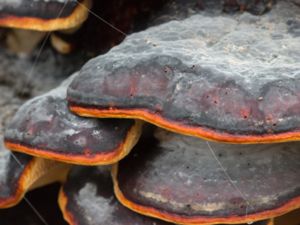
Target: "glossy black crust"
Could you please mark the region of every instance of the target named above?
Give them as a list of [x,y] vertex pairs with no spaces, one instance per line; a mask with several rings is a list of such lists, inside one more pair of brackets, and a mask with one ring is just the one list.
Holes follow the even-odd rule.
[[71,224],[82,225],[123,225],[128,224],[151,225],[155,224],[160,225],[171,225],[171,223],[164,222],[137,214],[126,208],[119,203],[115,197],[113,191],[113,185],[109,171],[105,171],[95,167],[78,167],[72,169],[66,182],[63,187],[63,191],[67,199],[66,213],[70,215],[74,219]]
[[[82,69],[68,89],[68,99],[71,105],[88,109],[108,110],[112,108],[116,110],[139,110],[162,118],[170,124],[176,124],[197,129],[207,129],[220,135],[224,134],[250,136],[258,136],[280,134],[291,132],[300,133],[300,53],[294,49],[298,48],[299,36],[295,28],[291,29],[292,25],[299,23],[298,19],[287,16],[289,10],[292,15],[300,14],[300,8],[295,7],[291,1],[284,1],[277,4],[272,11],[260,17],[256,17],[246,14],[233,17],[224,16],[210,17],[198,15],[179,22],[170,22],[127,37],[125,41],[105,55],[100,56],[88,62]],[[146,119],[150,122],[157,122],[155,118]],[[266,23],[273,29],[266,31]],[[282,29],[287,29],[286,33],[282,35]],[[282,48],[283,42],[286,48]]]
[[108,153],[116,151],[124,142],[129,132],[134,124],[134,120],[115,120],[111,119],[103,120],[85,118],[75,115],[69,111],[65,97],[68,80],[62,86],[44,95],[35,98],[24,104],[18,111],[8,126],[5,133],[5,142],[21,145],[36,150],[37,156],[40,151],[52,152],[67,157],[76,156],[80,156],[93,159],[92,158],[103,153]]
[[6,201],[12,202],[14,201],[9,201],[9,199],[14,199],[12,198],[17,197],[16,194],[20,186],[21,179],[24,172],[27,168],[30,163],[34,159],[31,156],[20,153],[14,153],[15,159],[12,154],[0,144],[0,161],[1,165],[0,166],[1,170],[0,171],[0,208],[4,202],[4,207],[6,206]]
[[[299,180],[300,162],[300,151],[298,143],[290,143],[255,145],[239,145],[211,143],[195,138],[176,134],[160,130],[156,135],[159,141],[155,139],[141,140],[128,157],[119,162],[117,178],[119,189],[129,201],[139,205],[157,209],[163,213],[192,218],[226,218],[237,217],[244,218],[246,212],[248,218],[255,220],[266,219],[257,214],[269,210],[268,219],[277,215],[271,211],[283,207],[283,212],[289,211],[300,205],[300,184]],[[287,203],[294,198],[295,202],[286,207]],[[232,182],[228,178],[220,164],[226,171]],[[212,150],[216,156],[218,161],[213,157]]]
[[74,10],[78,4],[76,0],[66,0],[62,1],[54,0],[49,1],[41,0],[22,0],[6,1],[0,0],[0,19],[12,16],[17,17],[26,17],[46,19],[54,19],[68,17]]

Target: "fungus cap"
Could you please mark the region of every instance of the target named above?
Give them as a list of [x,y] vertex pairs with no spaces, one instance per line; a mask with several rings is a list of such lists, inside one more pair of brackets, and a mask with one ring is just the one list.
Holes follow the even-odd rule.
[[[45,79],[44,74],[34,74],[32,80],[25,76],[29,64],[26,60],[15,57],[8,54],[7,55],[3,49],[0,52],[0,65],[1,69],[0,80],[0,91],[1,95],[0,102],[0,208],[7,208],[16,205],[23,197],[27,191],[55,182],[63,180],[68,172],[69,165],[35,157],[20,153],[12,153],[5,147],[3,138],[6,125],[10,122],[14,114],[20,106],[27,96],[24,91],[24,80],[28,82],[30,81],[30,91],[29,96],[48,88],[50,86],[55,84],[56,79],[49,76]],[[43,81],[40,81],[39,76],[43,77]],[[1,219],[3,214],[1,209]],[[1,222],[9,220],[0,220]]]
[[111,164],[119,160],[128,154],[137,141],[140,135],[142,126],[140,122],[132,120],[117,120],[109,119],[103,120],[79,117],[68,110],[66,98],[66,88],[73,78],[73,76],[64,82],[61,86],[53,90],[48,93],[30,100],[21,107],[15,115],[5,131],[5,144],[9,149],[33,155],[70,163],[92,165]]
[[24,29],[27,29],[43,31],[49,31],[73,28],[85,21],[88,15],[88,11],[91,6],[91,0],[84,0],[80,1],[74,0],[53,0],[49,1],[39,0],[13,0],[15,1],[0,0],[0,26]]
[[[225,142],[239,143],[280,142],[300,139],[300,54],[298,50],[300,40],[297,31],[298,18],[289,15],[300,15],[300,7],[295,7],[291,1],[280,1],[271,12],[260,17],[256,17],[246,13],[232,17],[221,15],[213,17],[199,14],[180,21],[172,21],[129,36],[120,44],[107,53],[87,62],[68,89],[68,100],[72,111],[83,116],[102,117],[138,118],[179,133]],[[287,31],[283,34],[282,30]]]
[[3,146],[3,139],[1,136],[0,141],[0,208],[4,208],[11,207],[17,204],[23,197],[27,191],[50,183],[63,180],[67,173],[69,166],[67,165],[44,159],[34,157],[20,153],[12,153]]
[[[114,195],[113,190],[113,185],[108,168],[92,167],[73,167],[70,172],[59,194],[59,204],[65,219],[70,225],[95,225],[95,221],[97,224],[118,225],[130,224],[157,225],[170,225],[174,223],[166,222],[141,215],[130,210],[120,204]],[[266,221],[261,221],[256,223],[252,225],[273,225]]]
[[279,216],[300,207],[300,183],[299,179],[300,161],[300,150],[299,143],[284,143],[257,145],[240,145],[212,143],[195,138],[160,130],[155,133],[158,140],[141,141],[130,155],[113,168],[113,174],[115,193],[120,201],[129,208],[142,214],[181,224],[194,224],[245,223]]

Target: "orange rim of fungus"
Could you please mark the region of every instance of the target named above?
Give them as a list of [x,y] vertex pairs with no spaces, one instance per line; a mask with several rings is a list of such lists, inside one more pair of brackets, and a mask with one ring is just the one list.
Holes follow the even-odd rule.
[[10,141],[5,141],[5,146],[10,150],[27,154],[38,157],[64,162],[81,165],[105,165],[112,164],[117,162],[129,154],[129,153],[133,147],[137,142],[141,134],[142,124],[144,124],[140,121],[135,120],[134,124],[127,133],[126,137],[123,141],[117,148],[110,152],[106,153],[99,153],[92,156],[90,154],[90,149],[85,149],[83,154],[79,155],[70,155],[53,152],[37,148],[30,147],[17,143]]
[[68,202],[68,198],[63,190],[63,186],[60,190],[59,194],[58,203],[60,208],[63,215],[63,218],[71,225],[75,225],[77,224],[75,219],[73,215],[69,210],[68,212],[67,206]]
[[120,189],[117,178],[118,172],[118,164],[115,164],[112,169],[112,175],[114,187],[114,191],[117,198],[124,206],[138,213],[160,219],[165,221],[179,224],[190,225],[196,225],[201,224],[205,225],[214,224],[237,224],[258,221],[273,218],[287,213],[300,207],[300,196],[290,200],[286,203],[279,207],[270,210],[266,210],[262,212],[250,214],[243,216],[218,217],[214,218],[196,216],[190,217],[180,216],[173,213],[164,212],[152,207],[138,204],[131,201],[126,198]]
[[25,167],[19,177],[19,178],[17,182],[17,188],[14,194],[10,197],[5,199],[1,199],[0,202],[0,208],[8,208],[13,206],[19,203],[22,199],[26,192],[30,187],[33,183],[39,179],[39,177],[34,176],[36,168],[37,169],[39,169],[39,161],[42,159],[34,158],[25,166]]
[[62,18],[46,19],[30,17],[25,17],[11,16],[5,17],[0,19],[0,26],[13,28],[26,29],[41,31],[47,31],[62,30],[71,28],[75,27],[84,22],[87,18],[89,13],[89,9],[91,8],[91,0],[85,0],[81,3],[78,3],[78,5],[70,15],[66,17]]
[[198,137],[206,140],[222,142],[237,144],[246,144],[269,143],[276,143],[283,142],[300,140],[300,131],[292,131],[279,134],[251,135],[238,135],[218,132],[211,129],[200,127],[195,128],[191,126],[185,125],[166,119],[159,115],[154,113],[149,112],[145,110],[139,109],[117,109],[113,108],[107,109],[87,108],[79,106],[74,105],[70,104],[70,110],[77,114],[81,116],[103,118],[118,118],[139,119],[153,124],[157,126],[180,134]]
[[30,183],[28,178],[31,171],[34,164],[35,159],[28,163],[25,168],[21,174],[19,179],[18,179],[16,192],[11,196],[9,198],[1,199],[0,202],[0,208],[6,208],[11,207],[17,204],[22,199],[25,194],[26,190],[28,186],[28,183]]

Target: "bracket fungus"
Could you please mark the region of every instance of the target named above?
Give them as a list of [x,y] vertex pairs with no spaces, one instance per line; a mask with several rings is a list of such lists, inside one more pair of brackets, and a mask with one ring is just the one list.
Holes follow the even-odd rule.
[[[181,21],[172,21],[129,36],[119,45],[106,54],[93,59],[86,63],[69,87],[67,97],[72,111],[83,116],[106,118],[104,117],[138,118],[178,133],[225,142],[239,143],[278,142],[296,140],[300,140],[300,76],[299,71],[300,67],[299,38],[297,31],[290,26],[291,22],[299,19],[300,7],[295,7],[291,1],[281,1],[267,14],[257,17],[247,14],[237,15],[233,18],[226,15],[211,17],[200,15],[195,15]],[[297,17],[291,18],[291,14]]]
[[245,223],[279,216],[300,207],[300,185],[299,181],[300,159],[300,148],[298,142],[257,145],[240,145],[217,143],[210,143],[197,138],[180,135],[163,130],[157,130],[155,134],[158,141],[140,142],[130,155],[113,168],[113,174],[115,193],[118,198],[123,204],[136,212],[180,224],[194,224]]
[[[70,225],[96,225],[100,224],[111,225],[137,224],[146,225],[171,225],[171,223],[145,216],[134,212],[128,209],[118,202],[113,192],[113,185],[108,168],[92,167],[74,167],[70,172],[59,194],[59,204],[65,219]],[[267,221],[262,221],[252,224],[255,225],[273,225],[269,220]]]
[[70,163],[91,165],[96,164],[111,164],[118,161],[129,153],[129,152],[136,143],[141,133],[142,122],[131,120],[118,120],[108,119],[104,120],[85,118],[80,117],[71,113],[68,109],[65,97],[66,93],[66,88],[73,78],[73,76],[64,82],[59,88],[55,89],[44,95],[34,98],[23,105],[18,111],[7,128],[5,134],[5,144],[9,149],[33,155]]
[[[5,208],[13,206],[19,202],[27,191],[50,183],[63,180],[68,172],[69,166],[64,164],[53,161],[40,158],[36,158],[22,153],[12,153],[4,146],[3,137],[6,124],[10,121],[18,106],[21,105],[22,99],[21,99],[14,95],[14,86],[9,82],[9,77],[7,81],[0,75],[0,91],[1,95],[0,102],[0,208]],[[10,77],[11,79],[19,78],[18,75]],[[7,72],[4,67],[2,67],[2,72]],[[44,86],[47,87],[48,83],[44,81]],[[6,60],[1,60],[2,65],[4,62]]]
[[[23,197],[28,190],[43,185],[57,181],[61,180],[66,174],[65,166],[61,164],[51,161],[43,159],[37,158],[32,157],[24,154],[18,153],[14,155],[8,150],[0,143],[0,208],[5,208],[10,207],[17,204]],[[0,141],[3,141],[1,137]]]
[[[69,53],[75,47],[82,50],[68,56],[50,57],[42,50],[33,50],[32,57],[18,57],[14,54],[7,57],[0,52],[0,67],[0,208],[10,207],[18,203],[27,191],[55,181],[64,182],[60,190],[58,202],[65,220],[71,225],[122,225],[126,224],[161,225],[200,225],[227,224],[280,225],[278,218],[300,207],[300,144],[300,132],[300,63],[299,42],[300,7],[295,7],[295,0],[278,1],[273,7],[274,0],[225,0],[201,1],[163,0],[95,2],[92,13],[96,15],[79,27],[87,17],[92,0],[0,0],[0,26],[18,28],[14,36],[1,35],[0,39],[18,47],[18,40],[25,41],[26,51],[39,41],[40,36],[24,37],[35,29],[42,37],[44,31],[58,31],[49,38],[54,47],[62,53]],[[126,40],[106,53],[89,61],[79,71],[50,92],[44,93],[58,84],[66,75],[78,70],[84,60],[106,50],[122,41],[125,36]],[[90,35],[99,19],[112,31],[105,31],[99,25],[92,39]],[[249,11],[245,13],[228,14],[223,11]],[[31,206],[44,224],[48,222]],[[126,35],[148,27],[146,31]],[[113,167],[91,166],[109,164]],[[20,107],[29,97],[35,97]],[[63,162],[87,166],[72,166]],[[206,140],[224,142],[228,143],[210,142]],[[272,7],[272,11],[263,14]]]
[[59,197],[59,203],[65,219],[71,225],[94,225],[98,224],[113,225],[135,224],[152,225],[154,224],[159,225],[172,225],[170,223],[144,216],[133,212],[120,204],[115,197],[113,191],[113,185],[109,171],[98,167],[74,167],[71,171],[66,181],[61,190]]

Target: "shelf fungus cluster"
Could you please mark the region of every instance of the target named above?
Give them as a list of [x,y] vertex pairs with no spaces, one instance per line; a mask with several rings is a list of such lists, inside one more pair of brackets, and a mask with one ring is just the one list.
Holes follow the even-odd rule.
[[[56,63],[66,64],[57,68],[49,58],[42,63],[53,69],[45,69],[48,79],[35,71],[36,63],[29,60],[33,69],[25,80],[36,80],[31,85],[32,89],[39,87],[40,92],[23,95],[10,89],[23,88],[6,77],[21,71],[7,69],[7,63],[0,63],[0,91],[3,96],[0,100],[0,208],[12,207],[21,201],[26,192],[59,181],[58,205],[67,224],[74,225],[215,225],[244,224],[263,225],[300,225],[300,104],[300,4],[296,1],[169,1],[161,1],[162,5],[131,2],[126,10],[129,19],[123,23],[134,27],[143,20],[144,26],[131,29],[132,33],[119,44],[110,42],[106,48],[116,45],[107,52],[89,60],[83,65],[82,56],[62,55],[63,51],[53,53]],[[78,30],[88,18],[89,10],[96,14],[91,0],[74,1],[70,0],[16,0],[12,1],[0,0],[0,26],[47,32],[61,30],[68,33],[71,29]],[[67,67],[71,75],[52,77],[49,73],[62,74]],[[125,7],[126,1],[115,1]],[[6,53],[12,61],[16,56]],[[111,28],[117,29],[114,23]]]

